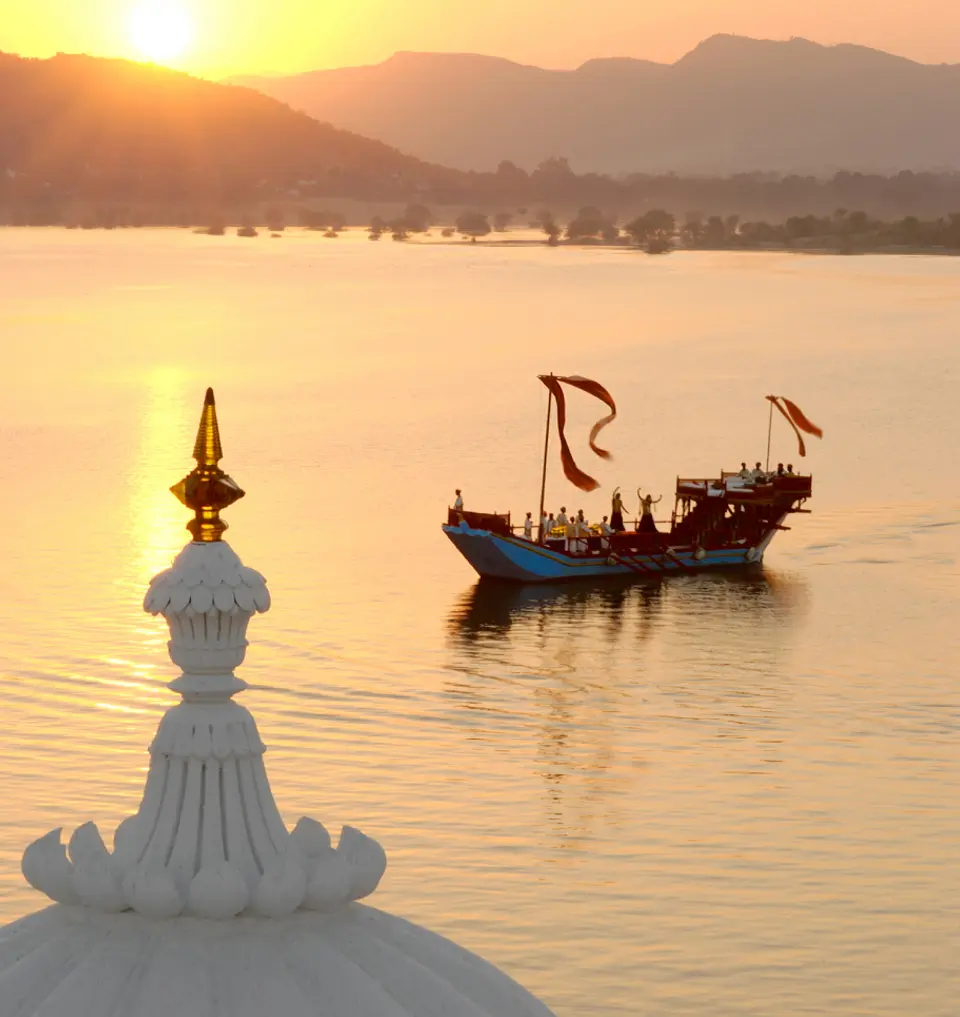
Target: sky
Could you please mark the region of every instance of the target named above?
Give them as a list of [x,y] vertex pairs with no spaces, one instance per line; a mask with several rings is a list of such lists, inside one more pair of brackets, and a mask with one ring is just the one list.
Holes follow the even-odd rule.
[[929,63],[960,62],[960,2],[956,0],[0,0],[0,50],[43,57],[59,51],[153,59],[210,78],[236,73],[292,73],[305,70],[379,62],[398,50],[479,52],[552,68],[574,67],[594,56],[629,56],[671,62],[711,35],[720,32],[779,39],[801,36],[823,43],[856,42]]

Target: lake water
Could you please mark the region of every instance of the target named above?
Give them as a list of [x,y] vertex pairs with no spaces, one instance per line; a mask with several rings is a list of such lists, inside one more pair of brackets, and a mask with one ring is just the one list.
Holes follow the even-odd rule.
[[[661,259],[624,251],[409,245],[291,233],[280,240],[201,237],[173,231],[89,233],[0,231],[0,713],[0,922],[44,905],[18,873],[22,847],[49,829],[94,819],[108,832],[137,805],[154,727],[173,698],[164,624],[140,612],[144,587],[185,542],[187,514],[167,490],[186,473],[205,386],[216,387],[227,469],[249,493],[227,513],[233,548],[269,579],[275,607],[251,623],[244,701],[260,722],[274,791],[284,815],[358,824],[386,845],[391,867],[372,903],[430,926],[497,962],[564,1017],[790,1015],[949,1017],[960,999],[960,576],[959,259],[678,253]],[[584,437],[599,405],[574,395],[569,433],[581,462],[604,486],[587,497],[570,490],[552,462],[547,506],[606,513],[613,485],[671,495],[676,475],[711,475],[765,455],[768,391],[790,396],[826,431],[805,462],[814,474],[813,511],[775,539],[760,575],[681,577],[659,585],[486,593],[439,529],[456,486],[470,509],[536,511],[546,394],[534,375],[551,370],[593,376],[612,389],[622,412],[604,436],[614,460],[589,459]],[[775,421],[773,461],[797,459],[787,427]]]

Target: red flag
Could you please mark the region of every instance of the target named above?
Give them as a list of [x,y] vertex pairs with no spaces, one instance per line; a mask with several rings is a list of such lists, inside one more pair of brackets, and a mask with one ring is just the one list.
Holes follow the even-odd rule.
[[821,439],[823,435],[822,429],[810,421],[803,413],[797,405],[785,397],[779,397],[782,401],[793,423],[802,430]]
[[779,400],[783,397],[768,395],[765,398],[773,404],[785,418],[795,432],[798,442],[799,455],[804,458],[806,454],[805,444],[802,436],[797,426],[794,422],[791,416]]
[[611,414],[597,422],[591,430],[589,442],[591,448],[599,457],[610,458],[609,452],[596,446],[595,439],[602,429],[616,417],[616,407],[613,399],[604,387],[595,382],[580,376],[569,376],[561,377],[548,375],[539,377],[557,401],[557,421],[563,471],[568,480],[580,489],[586,491],[595,490],[599,485],[597,481],[579,468],[574,460],[565,436],[566,413],[565,398],[561,382],[565,382],[593,395],[611,408]]

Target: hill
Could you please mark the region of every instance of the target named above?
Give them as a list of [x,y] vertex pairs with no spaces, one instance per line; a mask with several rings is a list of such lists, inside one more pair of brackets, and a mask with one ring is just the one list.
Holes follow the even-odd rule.
[[197,201],[244,201],[277,193],[307,192],[388,197],[435,185],[457,175],[404,155],[393,148],[317,121],[251,89],[217,84],[151,65],[63,54],[48,60],[33,60],[0,53],[0,196],[36,199],[51,191],[62,197],[150,202]]
[[503,159],[530,168],[552,155],[564,155],[578,171],[716,174],[756,171],[823,173],[841,169],[866,172],[960,168],[960,136],[948,127],[960,120],[960,65],[925,65],[857,45],[822,46],[802,39],[779,42],[720,35],[712,37],[672,65],[623,58],[591,60],[573,71],[546,70],[473,54],[399,53],[379,65],[308,73],[290,77],[234,79],[337,126],[373,136],[429,160],[464,169],[492,169]]

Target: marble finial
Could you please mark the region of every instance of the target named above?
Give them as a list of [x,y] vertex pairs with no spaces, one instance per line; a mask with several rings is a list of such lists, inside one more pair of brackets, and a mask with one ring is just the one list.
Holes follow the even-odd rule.
[[108,913],[132,910],[153,921],[182,915],[223,919],[246,913],[276,919],[300,909],[332,913],[374,892],[387,866],[386,854],[377,842],[349,826],[343,828],[336,848],[321,823],[304,818],[289,832],[275,803],[264,764],[265,747],[252,714],[233,700],[247,685],[234,674],[246,655],[248,622],[272,606],[265,578],[243,563],[221,535],[225,527],[217,512],[244,494],[217,466],[222,453],[212,390],[208,390],[194,452],[198,466],[174,491],[198,515],[189,526],[196,539],[187,544],[168,569],[153,578],[143,602],[146,612],[163,617],[170,629],[169,656],[182,673],[168,685],[183,699],[164,714],[150,748],[150,764],[140,808],[118,826],[111,853],[93,823],[83,824],[64,846],[59,828],[38,839],[23,855],[22,872],[29,883],[55,901]]

